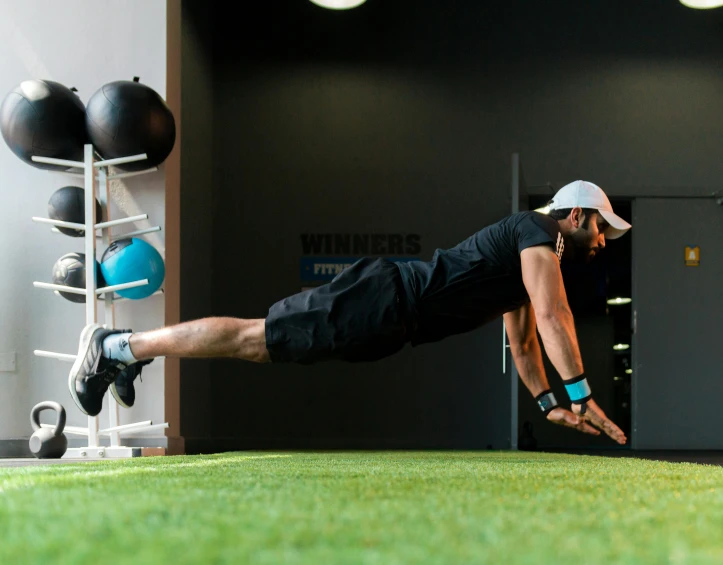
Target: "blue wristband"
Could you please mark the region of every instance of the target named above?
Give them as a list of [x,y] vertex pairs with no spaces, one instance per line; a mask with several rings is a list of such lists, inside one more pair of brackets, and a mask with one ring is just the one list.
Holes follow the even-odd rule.
[[591,389],[584,375],[584,374],[573,379],[563,382],[571,402],[577,404],[582,404],[591,399]]

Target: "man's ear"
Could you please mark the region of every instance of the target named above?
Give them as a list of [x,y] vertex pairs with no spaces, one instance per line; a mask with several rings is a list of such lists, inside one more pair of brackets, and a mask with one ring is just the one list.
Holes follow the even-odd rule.
[[570,214],[570,218],[573,228],[578,228],[581,226],[584,219],[584,213],[581,207],[576,207],[571,210]]

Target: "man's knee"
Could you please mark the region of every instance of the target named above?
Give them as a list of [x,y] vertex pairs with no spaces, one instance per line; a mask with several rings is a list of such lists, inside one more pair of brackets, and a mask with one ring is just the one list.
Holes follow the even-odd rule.
[[238,336],[237,351],[237,357],[257,363],[268,363],[271,361],[269,352],[266,346],[265,323],[265,319],[256,319],[252,320],[245,320]]

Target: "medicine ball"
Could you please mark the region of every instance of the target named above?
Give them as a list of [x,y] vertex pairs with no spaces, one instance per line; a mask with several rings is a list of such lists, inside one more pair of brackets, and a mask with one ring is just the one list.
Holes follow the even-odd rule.
[[[80,288],[85,288],[86,284],[85,254],[72,252],[62,256],[56,262],[53,268],[52,279],[54,284],[63,285]],[[79,303],[86,303],[86,295],[62,292],[58,293],[64,298],[72,302]],[[96,286],[99,288],[106,286],[98,263],[96,260]]]
[[120,296],[131,299],[142,299],[151,295],[159,289],[165,277],[165,268],[163,260],[160,254],[153,246],[138,238],[124,238],[113,242],[103,254],[100,265],[101,271],[108,285],[112,286],[144,279],[148,279],[148,285],[117,291]]
[[85,124],[85,113],[83,104],[75,93],[61,84],[46,80],[29,80],[23,82],[6,96],[0,108],[0,130],[7,145],[17,156],[28,164],[41,169],[52,170],[65,170],[69,167],[39,163],[30,160],[32,156],[38,156],[79,161],[84,161],[84,144],[88,142]]
[[123,157],[146,153],[148,159],[117,166],[121,169],[128,171],[144,170],[161,164],[171,152],[175,142],[176,129],[173,115],[163,99],[150,87],[134,81],[117,81],[106,84],[91,97],[88,103],[86,113],[86,127],[91,141],[99,153],[106,159]]
[[[75,186],[66,186],[56,191],[51,197],[48,203],[49,218],[57,220],[85,224],[85,193],[83,188]],[[61,232],[72,237],[83,237],[86,230],[58,227]],[[96,198],[96,222],[102,221],[102,211],[100,203]]]

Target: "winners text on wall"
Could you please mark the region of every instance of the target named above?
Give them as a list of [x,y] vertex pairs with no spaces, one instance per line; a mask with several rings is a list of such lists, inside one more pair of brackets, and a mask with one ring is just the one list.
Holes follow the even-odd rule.
[[368,256],[399,255],[418,255],[421,250],[421,236],[417,234],[388,234],[384,233],[350,234],[329,234],[307,233],[301,235],[302,255],[351,255],[363,257]]
[[330,281],[343,270],[362,257],[383,257],[394,262],[416,260],[421,250],[421,236],[417,234],[381,233],[305,233],[300,236],[302,257],[300,261],[300,273],[303,286],[323,284]]

